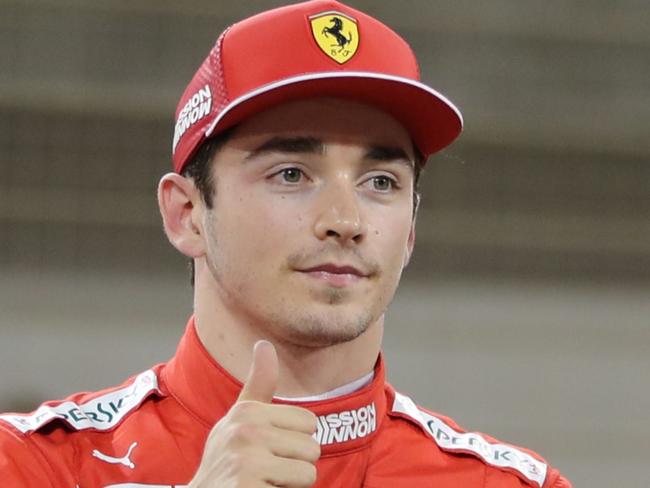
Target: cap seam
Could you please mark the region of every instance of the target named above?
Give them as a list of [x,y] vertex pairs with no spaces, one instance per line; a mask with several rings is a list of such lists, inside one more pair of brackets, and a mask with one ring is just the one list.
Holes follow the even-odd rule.
[[216,53],[218,57],[217,64],[217,79],[222,80],[222,85],[224,96],[225,94],[224,100],[225,104],[220,108],[220,110],[231,102],[231,97],[230,97],[225,77],[225,71],[223,65],[223,51],[225,39],[232,27],[232,25],[227,27],[219,37],[218,41],[217,39]]

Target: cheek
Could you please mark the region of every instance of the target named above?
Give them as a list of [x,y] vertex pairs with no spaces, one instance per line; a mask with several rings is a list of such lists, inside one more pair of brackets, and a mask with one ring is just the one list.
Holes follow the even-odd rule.
[[[263,261],[267,266],[272,264],[270,259],[284,260],[296,245],[298,236],[304,233],[306,220],[298,203],[280,195],[260,195],[249,188],[247,192],[238,192],[234,188],[230,192],[224,191],[215,208],[218,215],[218,225],[216,238],[217,246],[223,245],[224,254],[231,256],[239,256],[240,260],[248,260],[250,265],[257,264]],[[219,212],[219,205],[228,205],[224,212]],[[230,193],[230,197],[225,193]]]
[[398,262],[402,264],[408,245],[409,234],[411,227],[410,215],[407,217],[401,213],[397,215],[384,215],[384,217],[375,221],[369,230],[370,237],[375,243],[377,251],[382,257],[386,264],[391,263]]

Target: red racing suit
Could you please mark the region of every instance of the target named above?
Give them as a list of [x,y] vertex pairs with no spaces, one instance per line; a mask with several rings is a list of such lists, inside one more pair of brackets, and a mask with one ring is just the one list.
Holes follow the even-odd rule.
[[[78,393],[62,401],[47,402],[30,414],[9,414],[0,416],[0,478],[2,487],[111,488],[181,488],[189,483],[198,467],[207,435],[216,422],[226,414],[239,395],[241,384],[216,363],[199,341],[192,318],[174,356],[170,361],[131,378],[120,386],[95,393]],[[383,361],[379,358],[372,382],[356,392],[326,401],[297,403],[318,415],[318,429],[315,435],[323,449],[317,465],[318,478],[315,487],[414,488],[500,487],[567,488],[571,484],[538,456],[530,451],[500,442],[483,434],[465,431],[448,418],[418,407],[410,398],[395,391],[385,380]]]

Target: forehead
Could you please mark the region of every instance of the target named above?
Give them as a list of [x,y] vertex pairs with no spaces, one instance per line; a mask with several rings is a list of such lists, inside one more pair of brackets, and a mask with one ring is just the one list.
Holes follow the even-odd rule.
[[367,146],[377,145],[399,147],[412,157],[412,141],[410,135],[403,125],[390,115],[374,107],[356,102],[333,98],[316,98],[290,102],[277,106],[251,117],[239,125],[232,136],[231,143],[242,147],[254,145],[265,139],[273,137],[300,135],[312,137],[325,143],[353,144]]

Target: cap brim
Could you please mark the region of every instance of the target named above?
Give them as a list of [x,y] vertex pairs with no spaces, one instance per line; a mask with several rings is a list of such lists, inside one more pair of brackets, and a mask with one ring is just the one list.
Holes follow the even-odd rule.
[[264,86],[239,97],[226,106],[213,121],[206,132],[206,138],[216,134],[262,111],[284,102],[313,97],[328,97],[345,98],[379,107],[397,119],[411,134],[415,144],[426,157],[444,148],[456,139],[462,130],[463,122],[461,112],[445,97],[425,84],[406,78],[369,72],[347,72],[319,72],[288,78]]

